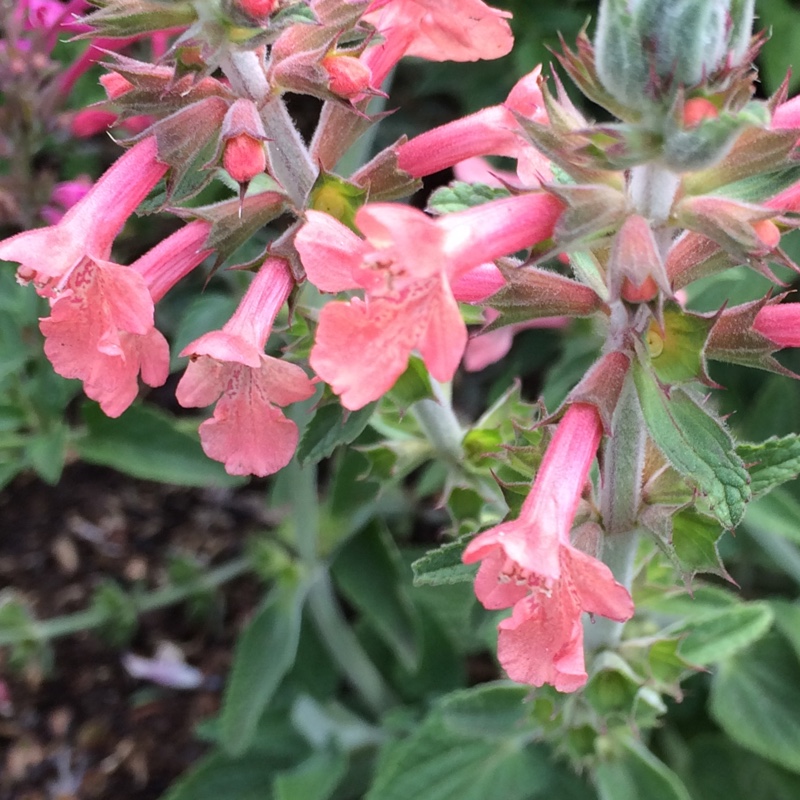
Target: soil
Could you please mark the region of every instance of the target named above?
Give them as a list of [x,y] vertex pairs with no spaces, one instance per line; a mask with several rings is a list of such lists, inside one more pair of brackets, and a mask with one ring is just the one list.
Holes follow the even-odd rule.
[[[204,754],[206,746],[192,734],[197,723],[215,714],[220,704],[220,689],[229,667],[234,639],[262,594],[256,577],[246,574],[227,583],[200,617],[191,617],[185,604],[141,616],[134,638],[121,647],[93,632],[70,635],[55,640],[48,658],[30,660],[22,670],[15,667],[8,649],[0,649],[0,800],[64,800],[114,797],[127,800],[157,800],[178,775]],[[241,554],[247,535],[268,525],[262,493],[255,484],[233,491],[190,489],[135,480],[103,468],[79,464],[69,466],[55,488],[26,475],[18,478],[0,494],[0,587],[25,603],[39,621],[88,608],[98,583],[110,578],[126,589],[164,585],[170,559],[183,554],[213,567]],[[200,688],[188,690],[168,688],[131,677],[121,662],[126,651],[151,658],[161,641],[177,645],[189,663],[205,675]]]

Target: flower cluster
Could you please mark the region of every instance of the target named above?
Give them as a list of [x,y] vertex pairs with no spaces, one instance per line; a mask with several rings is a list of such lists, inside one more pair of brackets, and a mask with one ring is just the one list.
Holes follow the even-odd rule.
[[[477,534],[463,553],[465,563],[482,561],[474,588],[487,609],[513,609],[499,625],[499,660],[514,680],[574,692],[590,677],[584,654],[584,611],[622,623],[634,614],[629,574],[615,574],[601,559],[621,541],[629,541],[632,560],[638,534],[647,530],[678,563],[672,543],[672,518],[688,505],[721,529],[736,526],[751,495],[748,472],[723,421],[696,396],[711,358],[781,371],[773,352],[800,345],[798,306],[776,295],[702,315],[686,304],[686,290],[695,281],[744,264],[779,284],[771,264],[797,269],[780,247],[781,234],[793,228],[800,190],[793,161],[800,123],[797,103],[779,95],[765,102],[754,100],[752,3],[708,4],[701,30],[681,31],[703,3],[681,2],[680,13],[657,15],[652,3],[602,2],[594,46],[584,34],[557,58],[584,95],[618,119],[596,125],[575,106],[559,83],[554,94],[538,66],[518,81],[504,102],[387,147],[346,178],[335,174],[340,159],[381,115],[370,111],[390,72],[403,57],[464,61],[501,57],[512,47],[508,15],[477,0],[229,0],[177,0],[140,13],[124,0],[106,0],[79,23],[96,34],[94,45],[149,37],[161,57],[157,65],[105,50],[107,107],[74,120],[86,132],[113,119],[136,133],[127,150],[88,191],[77,192],[40,227],[0,241],[0,257],[18,264],[17,276],[50,302],[50,315],[40,321],[47,355],[58,373],[79,380],[110,417],[124,413],[144,384],[158,387],[169,377],[169,347],[154,323],[154,306],[173,286],[212,255],[220,266],[270,224],[270,241],[242,267],[255,273],[237,310],[221,329],[202,334],[179,354],[190,359],[176,392],[182,407],[216,406],[199,430],[203,448],[233,475],[270,475],[289,463],[298,444],[298,425],[280,409],[311,398],[325,383],[349,413],[389,394],[416,353],[436,385],[452,381],[467,351],[467,367],[482,366],[508,349],[513,331],[532,326],[567,326],[574,318],[592,318],[604,338],[594,364],[570,391],[563,406],[535,421],[541,433],[560,418],[519,516]],[[126,222],[158,184],[160,204],[189,222],[130,265],[114,263],[111,248]],[[430,214],[392,201],[414,192],[424,177],[449,168],[461,177],[462,205],[448,212],[432,200]],[[313,336],[306,368],[301,347],[287,355],[265,352],[278,315],[287,304]],[[286,94],[305,94],[323,102],[313,135],[307,143],[290,115]],[[460,303],[480,306],[488,325],[483,353],[468,355],[469,333]],[[216,176],[238,189],[237,195],[205,207],[190,203]],[[494,155],[514,160],[515,170],[502,172],[483,159]],[[575,519],[597,531],[595,547],[587,548]],[[42,4],[21,20],[48,20],[54,7]],[[655,489],[666,474],[679,487],[666,498]],[[457,480],[481,479],[459,462]],[[459,428],[448,453],[463,456]],[[296,286],[315,299],[297,303]],[[598,478],[588,480],[598,454]]]

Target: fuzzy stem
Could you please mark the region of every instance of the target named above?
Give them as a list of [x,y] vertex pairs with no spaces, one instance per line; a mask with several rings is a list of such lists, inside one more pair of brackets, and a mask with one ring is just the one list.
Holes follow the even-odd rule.
[[262,63],[258,55],[253,51],[228,52],[220,65],[236,93],[254,100],[258,107],[268,140],[267,145],[274,177],[282,186],[299,210],[304,208],[306,199],[316,179],[317,171],[309,153],[281,97],[273,95]]
[[[634,565],[639,539],[639,529],[632,530],[606,538],[603,549],[603,560],[611,570],[616,580],[630,591],[634,574]],[[584,623],[585,651],[591,652],[603,649],[614,649],[619,645],[624,624],[604,617],[597,617],[593,619],[586,619]]]
[[631,168],[628,190],[630,200],[637,213],[646,218],[655,226],[661,225],[667,221],[677,191],[680,185],[680,176],[664,166],[655,161]]
[[[247,557],[240,557],[212,569],[197,580],[184,585],[170,585],[147,594],[131,596],[131,601],[139,615],[173,605],[185,600],[198,592],[211,590],[220,586],[236,577],[252,570],[251,560]],[[35,636],[42,641],[46,641],[87,630],[101,627],[109,622],[107,615],[102,609],[92,608],[35,623]],[[25,630],[19,637],[12,631],[0,632],[0,645],[10,645],[22,640],[28,634]]]
[[461,465],[464,455],[461,443],[464,433],[454,413],[451,403],[448,388],[431,378],[431,385],[436,399],[423,399],[413,405],[411,411],[426,436],[432,445],[438,457],[452,465]]
[[294,458],[287,467],[285,477],[290,487],[293,525],[297,550],[304,562],[316,575],[308,596],[308,607],[315,626],[334,663],[367,707],[377,716],[392,704],[392,696],[381,675],[359,642],[340,607],[328,571],[317,559],[317,548],[320,532],[319,506],[315,467],[301,468]]
[[[608,565],[617,581],[627,589],[631,588],[639,536],[637,522],[646,438],[645,427],[633,382],[629,376],[622,391],[612,422],[612,432],[604,452],[603,465],[601,507],[606,534],[603,545],[602,560]],[[585,625],[585,646],[588,651],[616,647],[619,643],[624,624],[605,618],[598,618]]]

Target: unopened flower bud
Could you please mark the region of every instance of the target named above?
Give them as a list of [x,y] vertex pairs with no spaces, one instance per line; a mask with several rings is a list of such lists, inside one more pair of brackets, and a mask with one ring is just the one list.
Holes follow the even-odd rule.
[[352,99],[369,89],[372,77],[369,67],[357,58],[351,56],[331,54],[322,59],[321,64],[328,74],[330,79],[329,88],[335,94],[346,99]]
[[252,17],[257,18],[269,16],[278,4],[278,0],[234,0],[233,5],[239,10]]
[[719,112],[716,106],[708,99],[701,97],[696,97],[686,101],[683,110],[683,123],[686,128],[691,128],[695,127],[705,119],[711,119],[719,117]]
[[754,0],[603,0],[600,7],[595,41],[597,73],[603,85],[617,100],[635,108],[651,106],[663,97],[668,97],[680,86],[697,86],[722,67],[735,67],[746,54],[754,12]]
[[763,244],[767,248],[771,251],[775,249],[780,244],[781,234],[780,230],[772,220],[766,219],[754,222],[752,226],[753,230],[758,238]]
[[231,138],[226,142],[223,153],[223,167],[233,179],[239,183],[247,183],[257,175],[263,173],[266,168],[266,156],[263,143],[247,134],[240,134]]
[[267,164],[265,148],[263,143],[267,137],[256,106],[251,100],[240,98],[232,104],[226,113],[222,124],[221,138],[223,145],[223,166],[230,176],[240,184],[246,184],[257,175],[265,171]]

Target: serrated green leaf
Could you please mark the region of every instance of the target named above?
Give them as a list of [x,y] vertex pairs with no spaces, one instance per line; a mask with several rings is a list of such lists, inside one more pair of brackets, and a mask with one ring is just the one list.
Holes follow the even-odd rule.
[[471,534],[467,534],[428,553],[411,564],[414,575],[414,586],[450,584],[474,580],[476,570],[474,565],[467,565],[462,562],[461,557],[468,542],[475,537]]
[[[523,687],[507,685],[499,688],[485,686],[452,694],[443,700],[409,738],[389,749],[379,765],[376,778],[365,800],[406,800],[418,797],[428,800],[485,800],[488,796],[507,800],[526,800],[537,797],[549,787],[553,770],[542,750],[526,745],[536,725],[528,720],[530,709],[521,701],[526,691]],[[468,724],[470,719],[481,719],[482,726]]]
[[440,215],[468,209],[496,199],[510,196],[508,189],[491,187],[485,184],[477,183],[472,184],[454,180],[450,185],[439,188],[432,193],[428,202],[427,211],[435,215]]
[[356,411],[347,411],[338,403],[330,403],[319,408],[305,428],[297,452],[297,458],[302,466],[319,461],[331,455],[337,446],[350,443],[358,437],[368,424],[377,403],[372,403]]
[[595,775],[599,800],[687,800],[691,800],[690,795],[678,776],[638,741],[626,740],[623,744],[624,751],[618,759],[602,762],[598,765]]
[[754,499],[768,492],[775,487],[798,476],[800,472],[800,434],[791,434],[781,438],[773,437],[759,444],[743,443],[736,446],[737,453],[746,465],[751,477],[751,489]]
[[300,581],[286,581],[275,586],[237,642],[233,665],[224,696],[221,714],[222,746],[231,756],[240,756],[246,752],[255,735],[260,717],[272,698],[281,680],[294,662],[299,639],[303,606],[308,586]]
[[86,461],[111,467],[134,477],[187,486],[234,486],[243,483],[241,478],[228,475],[221,464],[211,460],[204,454],[198,437],[178,429],[176,421],[166,414],[145,406],[133,406],[117,419],[111,419],[105,416],[95,403],[86,403],[83,407],[83,414],[88,430],[86,435],[75,442],[79,455]]
[[712,683],[710,702],[711,715],[727,734],[740,745],[768,760],[795,772],[800,772],[800,715],[796,712],[800,705],[800,686],[797,677],[800,672],[800,663],[791,645],[779,634],[770,634],[720,665]]
[[690,577],[698,572],[707,572],[727,577],[727,573],[720,559],[717,547],[717,543],[723,531],[719,523],[711,518],[692,510],[685,510],[672,517],[672,545],[675,556],[682,570]]
[[744,514],[746,503],[750,499],[749,476],[741,459],[735,452],[730,437],[721,424],[680,388],[674,388],[668,397],[658,384],[652,372],[636,362],[632,370],[645,421],[653,441],[675,469],[679,472],[706,497],[710,509],[724,527],[731,529],[737,525]]
[[687,632],[679,647],[679,655],[692,664],[700,666],[716,663],[730,657],[759,639],[766,634],[773,622],[773,614],[770,606],[765,603],[738,604],[738,605],[693,619],[681,628]]

